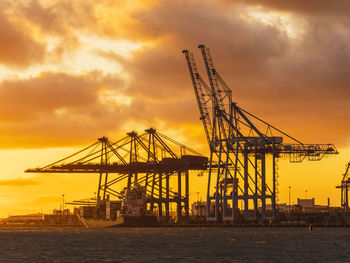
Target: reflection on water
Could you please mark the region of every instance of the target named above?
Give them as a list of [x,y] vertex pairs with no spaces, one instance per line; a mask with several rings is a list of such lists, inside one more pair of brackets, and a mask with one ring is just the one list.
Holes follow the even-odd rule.
[[0,262],[350,262],[350,228],[316,228],[311,232],[304,228],[112,228],[100,229],[42,228],[22,229],[0,229]]

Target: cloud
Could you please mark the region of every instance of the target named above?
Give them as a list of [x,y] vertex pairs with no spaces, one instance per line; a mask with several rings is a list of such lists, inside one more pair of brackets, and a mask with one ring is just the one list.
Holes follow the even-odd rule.
[[321,18],[305,17],[305,27],[295,29],[304,31],[298,39],[290,38],[286,32],[279,27],[256,20],[248,21],[242,18],[242,14],[249,14],[250,10],[244,7],[232,7],[224,9],[211,1],[198,2],[194,1],[187,3],[185,9],[182,1],[162,3],[150,10],[133,12],[132,17],[140,23],[139,33],[153,38],[152,44],[135,52],[133,61],[124,66],[133,77],[130,88],[139,105],[146,104],[143,114],[144,118],[148,118],[147,111],[152,116],[160,117],[175,126],[182,123],[197,122],[198,111],[181,49],[188,48],[194,51],[203,76],[205,75],[200,55],[196,48],[199,43],[203,43],[210,47],[218,70],[233,90],[234,99],[239,105],[271,122],[305,142],[320,143],[335,142],[343,145],[348,138],[349,123],[343,121],[349,114],[348,99],[350,95],[349,85],[350,49],[347,44],[350,38],[345,26],[334,21],[325,20]]
[[128,106],[118,100],[118,95],[122,96],[124,92],[124,81],[116,76],[107,75],[100,72],[92,72],[82,75],[73,75],[62,73],[46,72],[34,78],[3,81],[0,85],[0,96],[4,102],[0,105],[0,130],[2,147],[41,147],[45,145],[76,145],[83,141],[91,140],[117,127],[123,122],[123,118],[116,118],[116,116],[123,116]]
[[[226,16],[221,17],[216,14],[219,10],[211,5],[192,2],[184,8],[177,1],[165,4],[160,4],[151,10],[134,12],[131,17],[139,23],[138,34],[144,34],[144,39],[154,37],[152,44],[133,52],[134,59],[125,63],[116,58],[117,61],[122,63],[125,70],[132,76],[132,81],[129,86],[130,94],[133,95],[135,104],[145,107],[142,113],[144,118],[158,117],[175,124],[192,122],[198,119],[198,111],[187,71],[187,67],[181,49],[186,48],[195,48],[202,41],[214,48],[220,43],[221,57],[231,56],[230,60],[224,62],[224,67],[234,61],[243,68],[249,67],[258,73],[264,65],[263,60],[277,56],[286,48],[285,36],[272,27],[255,24],[247,24],[239,18],[239,13],[235,13],[232,21],[228,20]],[[239,39],[233,39],[232,34],[238,35]],[[248,60],[257,60],[253,65]],[[255,49],[255,45],[260,45],[259,49]],[[267,35],[272,36],[264,41]],[[212,15],[207,15],[211,9]],[[220,62],[225,61],[221,58]]]
[[85,76],[75,76],[62,73],[44,72],[38,76],[30,79],[3,81],[0,86],[0,96],[5,100],[1,108],[1,120],[6,117],[15,122],[36,117],[39,114],[51,113],[55,110],[74,107],[77,108],[82,107],[96,103],[96,98],[95,94],[100,87],[98,84],[98,78],[93,74]]
[[[110,133],[136,123],[182,131],[189,138],[194,137],[187,127],[200,127],[199,115],[185,60],[181,52],[184,48],[194,51],[201,73],[205,75],[202,60],[196,46],[202,42],[211,48],[216,67],[233,91],[233,99],[242,107],[277,126],[305,142],[333,142],[343,144],[348,138],[349,123],[343,120],[350,114],[348,105],[349,89],[350,49],[347,44],[350,39],[346,23],[331,16],[315,15],[308,4],[285,1],[262,1],[261,5],[268,7],[259,11],[274,12],[275,20],[267,22],[260,18],[249,19],[255,9],[256,1],[244,1],[234,4],[206,0],[202,1],[151,1],[144,4],[138,1],[129,5],[122,1],[102,1],[97,4],[93,1],[55,1],[44,4],[36,0],[16,5],[18,14],[22,14],[22,20],[36,28],[46,37],[54,35],[60,39],[59,43],[64,43],[66,39],[76,39],[82,33],[105,39],[121,39],[143,43],[142,47],[132,52],[130,58],[105,49],[95,50],[95,54],[122,66],[122,73],[127,76],[127,81],[116,74],[103,74],[103,68],[96,72],[89,72],[79,75],[56,72],[45,72],[27,79],[5,80],[0,84],[0,95],[5,101],[0,107],[0,134],[7,137],[2,147],[13,145],[24,147],[68,145],[86,142],[102,134]],[[303,24],[293,23],[292,29],[298,33],[296,37],[291,37],[283,21],[284,14],[276,10],[291,10],[288,19],[302,20]],[[327,3],[322,0],[315,10],[326,9]],[[343,12],[332,6],[332,12]],[[79,42],[72,48],[79,50]]]
[[30,178],[16,178],[18,179],[0,180],[0,186],[14,187],[23,186],[32,186],[41,184],[41,182],[39,180]]
[[91,1],[50,1],[45,3],[35,0],[30,0],[15,4],[13,7],[16,11],[20,15],[33,25],[37,26],[45,33],[52,35],[66,36],[72,34],[75,29],[83,29],[93,25],[95,21],[94,12],[94,6]]
[[[80,37],[83,34],[92,36],[117,37],[120,31],[113,27],[117,23],[112,23],[111,18],[119,17],[118,22],[121,23],[128,17],[123,17],[124,11],[129,5],[121,1],[102,1],[84,0],[70,1],[62,0],[46,1],[34,0],[14,1],[6,0],[0,3],[0,21],[1,25],[0,34],[1,39],[0,48],[0,63],[6,67],[18,69],[28,68],[41,63],[57,63],[66,57],[64,55],[70,55],[81,48]],[[114,13],[110,18],[106,17],[106,11]]]
[[21,68],[26,67],[34,63],[39,63],[43,61],[44,57],[45,49],[45,45],[40,41],[34,38],[29,28],[22,24],[10,21],[9,16],[4,13],[4,11],[0,11],[0,36],[1,40],[0,45],[0,64],[6,65],[12,67]]
[[350,2],[346,0],[331,1],[325,0],[314,0],[302,1],[286,0],[282,1],[276,0],[240,0],[236,1],[230,0],[226,0],[223,2],[234,4],[241,3],[241,4],[257,6],[262,6],[283,11],[289,11],[309,15],[316,15],[331,16],[348,18],[348,12],[350,9]]

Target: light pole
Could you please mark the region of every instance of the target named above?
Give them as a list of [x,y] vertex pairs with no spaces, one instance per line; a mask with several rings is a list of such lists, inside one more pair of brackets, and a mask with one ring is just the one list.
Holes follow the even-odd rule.
[[291,206],[291,186],[289,186],[289,206]]
[[62,210],[62,215],[64,212],[64,208],[65,204],[64,199],[64,194],[62,194],[62,205],[63,203]]
[[305,190],[306,196],[306,200],[307,198],[307,194],[308,190]]
[[197,192],[197,216],[199,216],[199,192]]

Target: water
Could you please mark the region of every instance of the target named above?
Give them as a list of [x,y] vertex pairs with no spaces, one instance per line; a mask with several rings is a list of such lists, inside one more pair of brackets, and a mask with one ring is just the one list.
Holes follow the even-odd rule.
[[304,228],[122,228],[90,229],[50,228],[32,229],[0,229],[0,262],[300,262],[350,262],[350,228],[316,228],[311,232]]

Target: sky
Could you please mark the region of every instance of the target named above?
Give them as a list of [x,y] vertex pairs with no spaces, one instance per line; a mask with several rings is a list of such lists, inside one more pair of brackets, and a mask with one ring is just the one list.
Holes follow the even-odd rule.
[[[350,2],[346,0],[331,1],[325,0],[298,1],[292,0],[165,0],[135,1],[103,0],[99,1],[85,0],[70,1],[66,0],[24,0],[20,1],[2,0],[0,4],[0,140],[0,217],[11,214],[44,211],[59,207],[63,193],[69,201],[89,197],[96,191],[97,175],[45,175],[25,174],[23,169],[45,165],[94,142],[103,135],[116,140],[132,130],[142,131],[150,126],[204,154],[209,153],[185,60],[181,51],[186,48],[195,53],[200,70],[204,73],[197,46],[202,43],[210,47],[217,69],[232,89],[233,99],[241,107],[271,123],[304,143],[334,143],[341,154],[321,161],[291,164],[286,160],[280,160],[279,179],[279,202],[288,202],[288,186],[292,187],[292,199],[308,197],[316,197],[316,203],[325,204],[330,196],[332,205],[339,205],[340,193],[335,187],[339,183],[346,164],[350,159],[349,108],[350,88],[350,16]],[[199,192],[204,199],[206,179],[194,177],[191,194]]]

